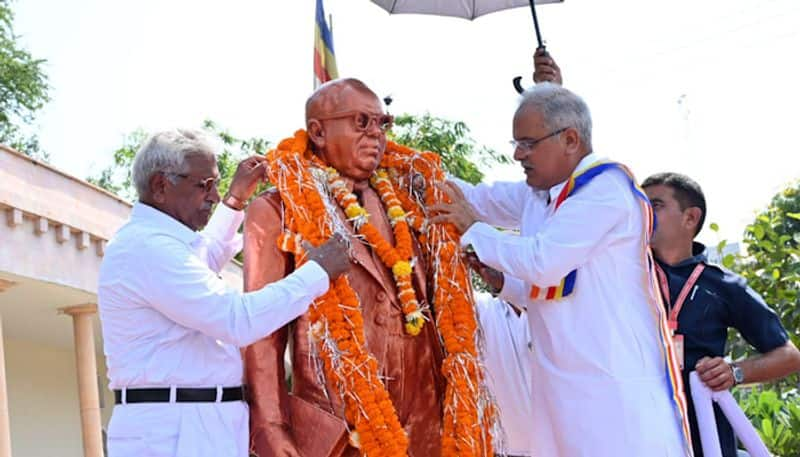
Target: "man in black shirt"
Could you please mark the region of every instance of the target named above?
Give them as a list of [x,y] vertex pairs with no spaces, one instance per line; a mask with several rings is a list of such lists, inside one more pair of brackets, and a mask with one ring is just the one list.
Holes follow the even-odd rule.
[[[650,199],[657,217],[657,227],[651,244],[656,258],[662,293],[669,318],[676,321],[675,334],[679,336],[676,350],[678,359],[683,358],[683,372],[695,457],[703,457],[688,381],[688,374],[694,370],[708,387],[716,391],[729,389],[738,384],[772,381],[800,371],[800,352],[791,342],[778,317],[755,291],[748,287],[744,278],[707,261],[704,246],[693,240],[702,228],[706,211],[705,199],[699,184],[686,176],[675,173],[663,173],[647,177],[642,186]],[[761,355],[730,363],[723,360],[729,327],[735,328]],[[715,404],[714,408],[723,457],[736,457],[736,442],[731,426]]]

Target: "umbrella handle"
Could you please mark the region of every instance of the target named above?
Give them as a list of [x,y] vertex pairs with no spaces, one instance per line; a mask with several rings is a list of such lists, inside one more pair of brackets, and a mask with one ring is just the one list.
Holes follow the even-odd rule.
[[521,76],[517,76],[513,78],[512,82],[515,89],[519,94],[521,94],[526,90],[521,86],[521,81],[522,77]]
[[[522,76],[518,76],[513,78],[512,83],[516,91],[520,94],[522,94],[525,90],[525,89],[521,84]],[[540,48],[543,51],[544,55],[548,55],[545,45],[542,45],[537,48],[537,52]]]

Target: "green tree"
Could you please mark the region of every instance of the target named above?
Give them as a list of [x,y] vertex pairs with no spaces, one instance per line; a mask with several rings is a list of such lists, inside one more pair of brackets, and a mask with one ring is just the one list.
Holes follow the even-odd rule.
[[100,171],[97,175],[88,177],[87,181],[117,195],[125,200],[132,201],[136,198],[136,193],[132,178],[132,165],[136,152],[148,136],[142,128],[137,130],[125,136],[122,146],[113,152],[113,164]]
[[771,453],[776,456],[787,457],[800,455],[800,412],[800,398],[796,391],[785,392],[781,394],[764,386],[736,388],[734,395],[741,407],[756,429]]
[[788,329],[795,344],[800,345],[800,309],[797,304],[800,293],[800,180],[791,184],[774,196],[767,208],[761,212],[745,230],[744,241],[747,246],[747,254],[734,264],[734,268],[747,279],[750,286],[763,296],[778,314],[784,325]]
[[[742,255],[727,254],[722,261],[723,265],[742,275],[752,287],[778,315],[794,343],[800,346],[800,311],[798,307],[800,295],[800,194],[800,180],[790,184],[772,198],[769,205],[756,216],[753,222],[746,227],[743,239],[747,251]],[[800,455],[800,396],[798,378],[796,374],[778,382],[734,388],[734,395],[767,446],[774,455],[784,457]],[[732,328],[728,336],[728,349],[734,359],[754,355],[754,349]],[[723,239],[717,246],[718,253],[728,244]],[[710,229],[718,231],[716,224],[711,224]]]
[[[96,174],[87,178],[89,182],[107,190],[129,201],[133,201],[137,197],[131,174],[132,166],[136,152],[147,138],[147,134],[144,130],[138,129],[124,138],[123,145],[113,152],[113,163]],[[219,191],[222,196],[226,192],[238,164],[245,157],[256,154],[264,154],[270,144],[268,140],[256,137],[245,139],[237,137],[210,120],[205,120],[202,129],[211,135],[218,138],[222,144],[222,151],[217,155],[217,159],[221,182],[219,186]]]
[[0,0],[0,143],[6,144],[24,153],[38,158],[47,159],[47,155],[41,151],[37,137],[27,132],[34,119],[35,115],[49,100],[47,78],[43,70],[44,60],[36,59],[27,51],[21,48],[16,42],[18,37],[13,33],[12,25],[14,16],[8,0]]
[[[757,215],[754,221],[746,227],[744,234],[746,253],[738,256],[728,255],[723,259],[723,264],[743,276],[754,290],[761,295],[769,306],[776,312],[794,344],[800,346],[800,308],[797,303],[800,296],[800,208],[800,179],[787,187],[773,197],[769,205]],[[730,330],[728,343],[732,357],[737,358],[753,355],[754,350],[737,332]],[[795,390],[798,384],[798,375],[793,376],[769,386],[779,393]]]
[[479,165],[486,166],[497,164],[510,163],[510,158],[484,146],[478,146],[469,135],[470,130],[464,122],[446,120],[426,113],[420,116],[405,114],[396,117],[395,126],[390,135],[390,139],[396,142],[419,150],[436,152],[441,156],[444,167],[451,174],[470,183],[477,183],[483,180],[484,174],[479,170]]

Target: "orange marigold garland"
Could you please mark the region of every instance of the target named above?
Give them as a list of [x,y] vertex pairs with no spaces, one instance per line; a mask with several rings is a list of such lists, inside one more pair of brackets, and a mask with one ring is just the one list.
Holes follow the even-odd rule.
[[[335,281],[327,293],[315,301],[308,311],[311,322],[310,336],[315,340],[325,377],[337,386],[344,403],[346,420],[354,428],[350,436],[350,442],[366,456],[407,456],[408,439],[398,420],[396,412],[385,387],[379,378],[377,361],[366,348],[362,316],[358,299],[346,277],[342,276]],[[284,206],[284,221],[287,231],[277,242],[297,255],[298,266],[305,262],[304,254],[294,234],[316,246],[328,239],[336,229],[335,215],[331,217],[333,210],[325,201],[320,178],[314,176],[308,166],[307,137],[304,131],[298,131],[293,138],[282,141],[277,148],[268,153],[269,178],[279,190]]]
[[460,255],[459,235],[453,225],[427,224],[424,219],[425,208],[436,203],[448,200],[447,196],[437,188],[435,184],[444,182],[446,178],[439,156],[430,152],[421,153],[389,141],[381,166],[392,170],[398,197],[403,203],[403,208],[420,221],[413,226],[418,230],[424,253],[433,271],[435,320],[444,344],[446,356],[441,369],[447,381],[443,423],[442,456],[493,456],[491,430],[496,425],[496,409],[486,389],[477,351],[477,323],[468,270]]
[[[477,326],[467,267],[460,258],[459,235],[451,225],[427,225],[424,207],[447,198],[434,185],[445,178],[439,157],[432,153],[421,153],[390,142],[380,169],[370,181],[383,200],[395,235],[395,247],[391,246],[368,221],[369,216],[335,171],[327,167],[309,151],[306,133],[300,129],[294,137],[284,140],[268,154],[269,178],[280,192],[284,205],[284,233],[277,242],[282,250],[295,254],[298,266],[305,261],[300,241],[305,239],[317,247],[335,232],[347,233],[336,213],[336,205],[341,207],[358,232],[368,240],[384,263],[393,271],[406,320],[406,332],[418,335],[425,321],[411,283],[412,261],[411,227],[416,233],[429,264],[433,268],[435,321],[443,342],[446,356],[441,369],[447,381],[442,436],[442,456],[493,456],[490,429],[495,424],[495,410],[485,389],[476,346]],[[326,379],[332,380],[344,402],[346,420],[354,428],[350,436],[350,442],[368,457],[403,456],[407,455],[408,439],[398,421],[396,411],[378,374],[377,360],[366,349],[362,316],[357,296],[345,277],[339,277],[326,294],[315,301],[309,310],[311,323],[310,336],[315,342]],[[410,191],[420,178],[425,189],[424,202],[414,197]],[[331,193],[336,204],[327,196]]]

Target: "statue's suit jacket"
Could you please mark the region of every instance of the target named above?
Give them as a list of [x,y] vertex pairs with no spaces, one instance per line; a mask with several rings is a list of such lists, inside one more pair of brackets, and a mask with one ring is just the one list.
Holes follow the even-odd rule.
[[[315,453],[324,453],[330,456],[358,456],[358,450],[348,445],[344,421],[343,405],[334,385],[329,382],[322,384],[308,333],[310,320],[304,316],[244,350],[246,381],[251,392],[251,447],[259,457],[283,456],[288,448],[305,457],[327,457],[323,455],[304,456],[302,447],[311,445]],[[354,259],[347,275],[360,300],[368,349],[378,362],[380,372],[403,427],[409,438],[409,457],[439,457],[441,444],[440,437],[444,380],[439,371],[443,356],[440,340],[431,316],[418,337],[405,334],[402,311],[391,272],[366,243],[351,234]],[[287,275],[294,267],[293,258],[278,249],[277,240],[282,231],[282,204],[278,193],[273,189],[255,199],[248,210],[245,227],[245,290],[256,290]],[[362,191],[362,204],[370,215],[370,221],[386,239],[394,243],[394,237],[383,205],[374,189],[367,188]],[[415,264],[413,281],[420,304],[429,304],[425,265],[415,240]],[[291,394],[287,385],[284,358],[287,342],[290,348],[291,366]]]

